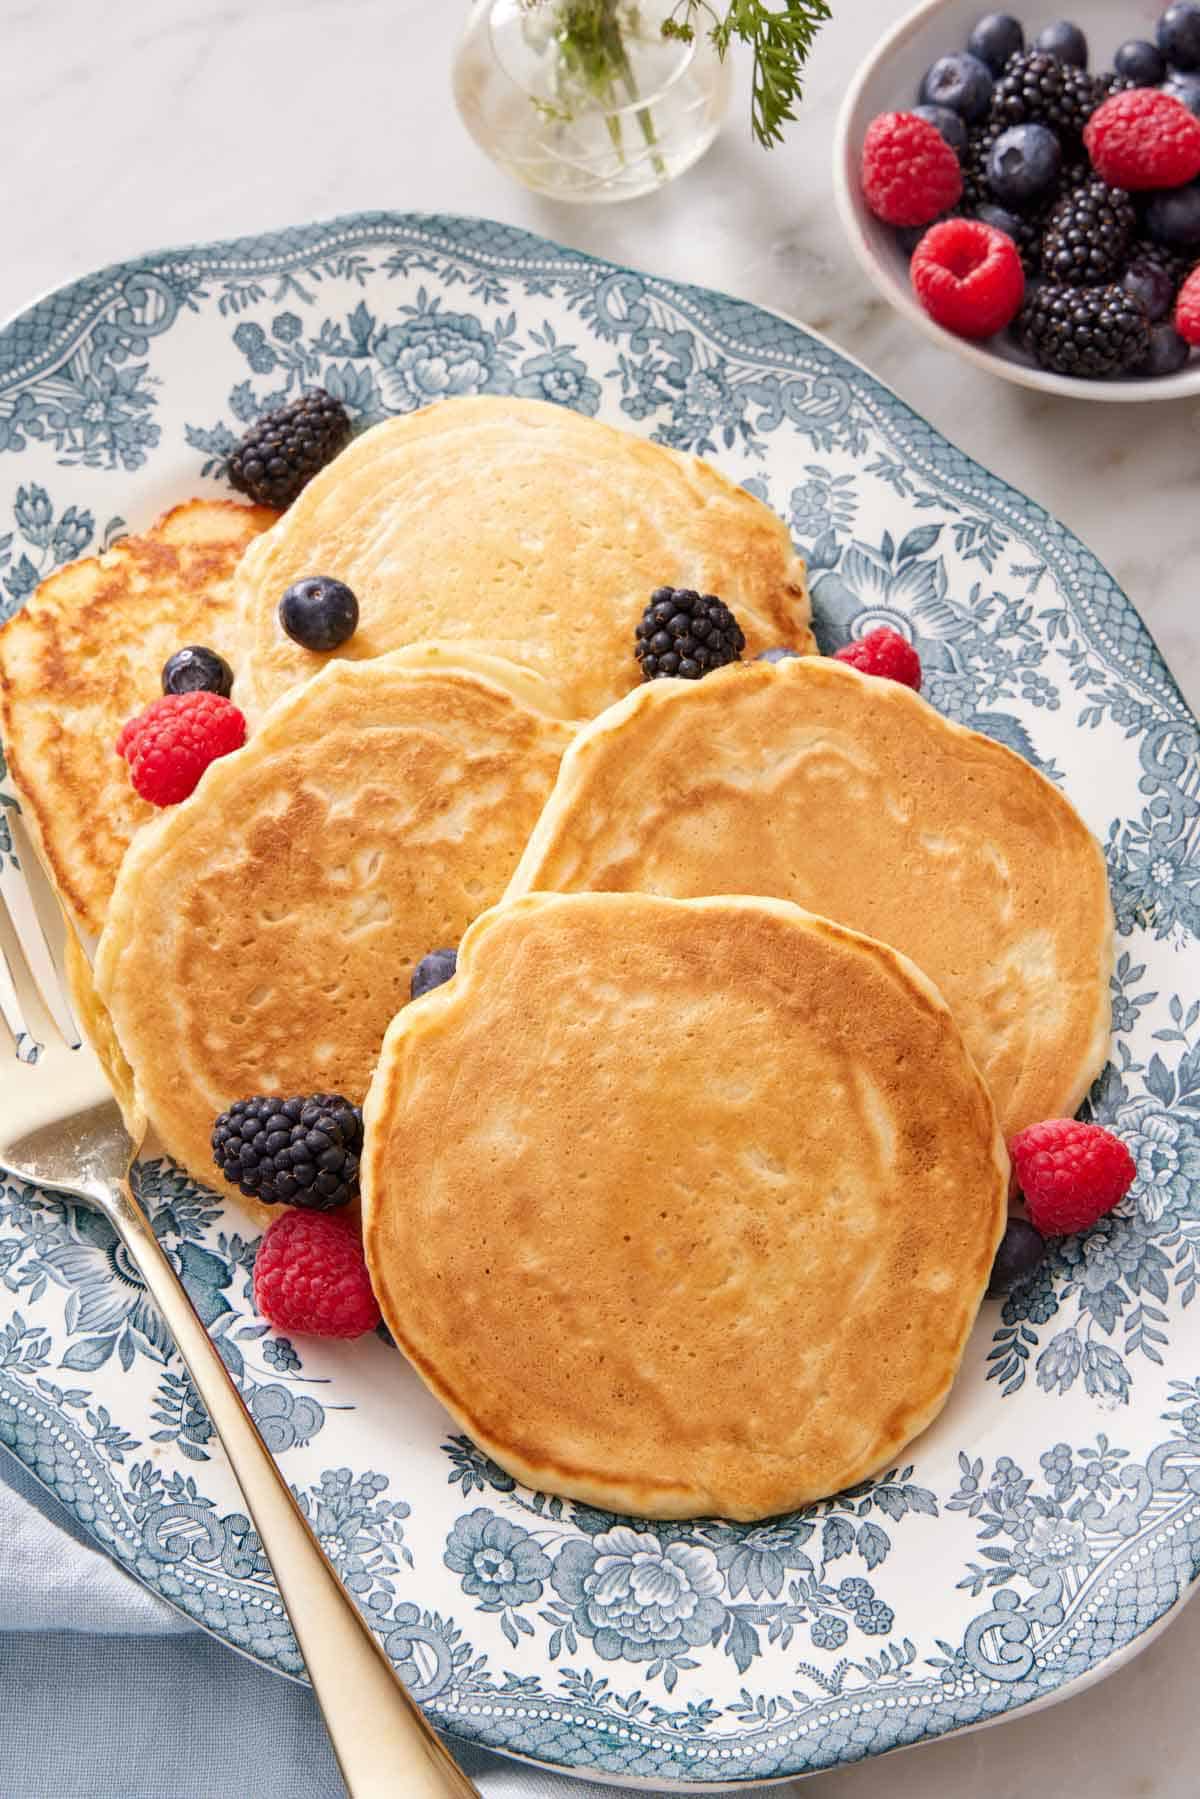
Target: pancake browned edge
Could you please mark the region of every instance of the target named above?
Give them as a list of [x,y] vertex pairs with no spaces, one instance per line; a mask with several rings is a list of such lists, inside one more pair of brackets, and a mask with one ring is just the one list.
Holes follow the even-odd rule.
[[532,891],[634,890],[685,896],[752,890],[791,901],[893,945],[920,965],[943,993],[991,1090],[1007,1137],[1043,1118],[1073,1115],[1104,1064],[1111,1032],[1112,910],[1102,849],[1068,799],[1029,762],[998,742],[948,720],[907,687],[858,672],[828,657],[724,668],[698,682],[657,680],[618,703],[578,733],[506,896]]
[[455,978],[393,1021],[366,1101],[362,1183],[365,1242],[373,1283],[391,1333],[427,1384],[479,1446],[517,1479],[604,1509],[664,1519],[708,1513],[750,1520],[799,1507],[876,1473],[942,1408],[976,1316],[1005,1220],[1009,1165],[988,1092],[941,997],[923,974],[893,950],[783,902],[740,897],[679,901],[635,894],[540,895],[496,906],[466,933]]
[[78,561],[46,578],[26,605],[0,631],[0,734],[27,825],[70,921],[87,938],[100,932],[122,858],[135,832],[157,810],[137,796],[114,746],[121,725],[161,694],[161,669],[170,655],[188,643],[206,644],[237,665],[231,577],[248,543],[277,520],[276,512],[221,500],[196,499],[173,508],[145,533],[124,538],[103,554]]

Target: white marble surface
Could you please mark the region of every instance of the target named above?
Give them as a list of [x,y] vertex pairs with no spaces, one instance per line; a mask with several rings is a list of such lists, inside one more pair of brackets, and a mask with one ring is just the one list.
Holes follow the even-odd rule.
[[[547,203],[514,187],[478,154],[452,112],[447,71],[462,8],[445,0],[0,0],[0,159],[5,253],[0,263],[0,315],[93,266],[155,247],[248,232],[369,207],[476,212],[540,230],[567,243],[673,277],[704,282],[800,317],[858,357],[978,459],[1042,502],[1092,545],[1140,607],[1193,703],[1200,703],[1200,653],[1190,559],[1200,550],[1200,509],[1195,502],[1200,410],[1189,401],[1134,408],[1045,399],[977,373],[919,337],[871,291],[839,235],[829,181],[829,130],[850,69],[908,0],[833,0],[836,17],[818,47],[802,117],[784,148],[767,155],[750,143],[740,102],[719,143],[699,167],[664,193],[617,208],[577,210]],[[1040,1799],[1185,1799],[1200,1787],[1200,1711],[1190,1694],[1200,1667],[1200,1604],[1128,1668],[1061,1709],[805,1783],[805,1799],[992,1799],[1036,1793]]]

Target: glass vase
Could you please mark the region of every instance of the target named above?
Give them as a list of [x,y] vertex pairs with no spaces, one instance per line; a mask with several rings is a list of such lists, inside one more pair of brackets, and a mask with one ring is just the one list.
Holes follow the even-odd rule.
[[718,56],[701,19],[692,42],[662,35],[663,22],[680,12],[672,0],[474,0],[455,58],[453,84],[457,107],[472,137],[498,165],[529,188],[559,200],[605,204],[651,192],[694,164],[716,137],[730,98],[730,69]]

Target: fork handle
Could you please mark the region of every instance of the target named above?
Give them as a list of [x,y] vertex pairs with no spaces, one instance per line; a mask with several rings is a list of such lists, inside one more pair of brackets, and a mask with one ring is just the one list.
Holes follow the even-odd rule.
[[478,1788],[464,1775],[412,1699],[323,1552],[260,1435],[232,1379],[127,1183],[96,1193],[138,1267],[176,1343],[241,1488],[301,1650],[350,1799],[480,1799]]

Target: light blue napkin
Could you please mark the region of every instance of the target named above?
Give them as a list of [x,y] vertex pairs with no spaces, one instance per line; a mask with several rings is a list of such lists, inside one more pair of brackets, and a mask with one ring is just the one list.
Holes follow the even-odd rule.
[[[311,1694],[306,1688],[259,1667],[209,1637],[143,1589],[91,1544],[62,1507],[5,1451],[0,1451],[0,1794],[5,1799],[308,1799],[344,1799],[344,1791]],[[558,1779],[456,1744],[459,1759],[488,1799],[622,1799],[620,1789]]]

